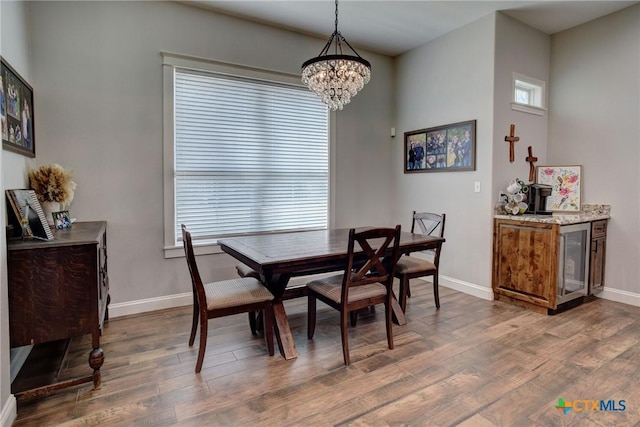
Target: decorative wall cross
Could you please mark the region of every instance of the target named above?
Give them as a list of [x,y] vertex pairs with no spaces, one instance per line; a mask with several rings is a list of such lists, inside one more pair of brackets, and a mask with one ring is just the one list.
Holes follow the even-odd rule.
[[519,141],[519,137],[515,136],[515,125],[511,123],[510,128],[510,134],[509,136],[505,136],[505,141],[509,141],[509,160],[510,162],[514,162],[515,158],[514,149],[514,143],[518,141]]
[[538,161],[538,158],[533,156],[532,150],[532,146],[528,146],[528,157],[526,157],[526,161],[530,163],[529,181],[532,182],[534,181],[534,173],[535,171],[534,162]]

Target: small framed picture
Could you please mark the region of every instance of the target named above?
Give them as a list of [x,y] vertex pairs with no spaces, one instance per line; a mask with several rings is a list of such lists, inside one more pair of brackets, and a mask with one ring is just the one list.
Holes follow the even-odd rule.
[[63,211],[53,212],[52,214],[55,226],[56,229],[60,229],[67,228],[71,227],[71,219],[69,213],[69,211],[65,210]]

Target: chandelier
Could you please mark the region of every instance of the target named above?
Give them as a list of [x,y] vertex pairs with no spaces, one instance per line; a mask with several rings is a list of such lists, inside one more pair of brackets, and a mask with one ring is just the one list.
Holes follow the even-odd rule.
[[[302,82],[321,98],[322,102],[326,104],[332,110],[342,110],[345,104],[349,103],[354,96],[369,82],[371,74],[371,65],[367,60],[363,59],[338,31],[338,0],[335,0],[335,30],[318,56],[304,62],[302,66]],[[344,54],[342,50],[344,43],[355,55]]]

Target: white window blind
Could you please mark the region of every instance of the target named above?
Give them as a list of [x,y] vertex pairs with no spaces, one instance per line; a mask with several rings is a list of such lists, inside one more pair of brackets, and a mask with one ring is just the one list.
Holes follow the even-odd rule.
[[305,89],[266,81],[176,70],[174,98],[175,148],[175,230],[176,242],[181,240],[180,224],[187,224],[195,239],[209,239],[239,234],[327,228],[329,175],[328,154],[328,110],[315,95]]

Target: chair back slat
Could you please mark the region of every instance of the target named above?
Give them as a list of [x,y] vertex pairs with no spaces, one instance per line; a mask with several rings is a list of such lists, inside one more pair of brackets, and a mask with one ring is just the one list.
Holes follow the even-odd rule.
[[[416,225],[419,230],[418,233],[425,235],[432,235],[440,237],[444,237],[446,214],[438,214],[427,212],[419,212],[413,211],[412,233],[416,233]],[[422,251],[428,254],[433,254],[434,258],[433,262],[437,267],[439,264],[439,259],[441,250],[441,246],[432,250]]]
[[[418,226],[420,234],[427,235],[438,235],[439,237],[443,237],[444,231],[445,214],[437,214],[425,212],[417,213],[414,210],[413,214],[412,233],[416,233],[416,225]],[[433,234],[439,228],[439,234]]]
[[[342,296],[342,302],[348,301],[349,288],[375,283],[383,283],[390,291],[393,280],[393,272],[399,256],[400,224],[393,228],[378,228],[370,229],[356,233],[354,228],[349,231],[348,256],[348,263],[343,277]],[[356,253],[356,243],[362,249],[363,253]]]
[[192,282],[193,291],[196,293],[200,307],[206,307],[206,296],[203,283],[201,279],[197,265],[193,248],[191,233],[188,230],[185,224],[181,225],[184,249],[185,251],[185,255]]

